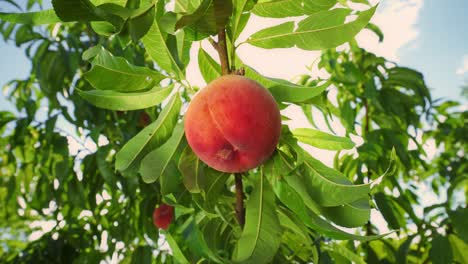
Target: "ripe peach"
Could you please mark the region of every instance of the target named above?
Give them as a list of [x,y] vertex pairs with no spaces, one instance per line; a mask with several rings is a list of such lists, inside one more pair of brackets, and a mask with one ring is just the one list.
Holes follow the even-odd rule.
[[184,127],[187,140],[194,153],[209,166],[219,171],[232,173],[243,172],[256,167],[269,158],[275,149],[279,139],[281,128],[281,118],[278,106],[270,93],[258,83],[245,77],[233,75],[226,75],[213,81],[196,95],[190,104],[186,114]]
[[169,226],[173,219],[174,215],[174,207],[171,206],[166,204],[162,204],[154,210],[153,215],[153,222],[156,227],[166,230]]

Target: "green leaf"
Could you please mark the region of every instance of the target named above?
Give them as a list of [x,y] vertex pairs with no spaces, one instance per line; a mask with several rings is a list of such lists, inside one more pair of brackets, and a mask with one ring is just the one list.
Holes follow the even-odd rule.
[[343,24],[345,18],[349,13],[349,9],[335,9],[314,14],[299,22],[297,29],[295,30],[294,22],[288,22],[272,27],[264,29],[251,35],[247,42],[248,43],[255,46],[268,49],[275,48],[290,48],[295,46],[301,49],[308,50],[321,50],[336,47],[349,41],[366,26],[373,15],[377,6],[374,7],[359,14],[357,19],[351,22]]
[[233,10],[229,28],[227,28],[231,30],[231,38],[232,42],[235,42],[240,34],[247,23],[250,16],[250,11],[254,6],[258,0],[233,0]]
[[132,255],[131,262],[129,263],[133,264],[150,263],[151,263],[152,255],[152,248],[149,246],[138,246],[134,251]]
[[182,251],[178,245],[177,242],[168,231],[164,235],[169,245],[172,250],[172,253],[175,259],[180,263],[184,264],[188,264],[190,263],[184,255]]
[[193,13],[182,16],[176,23],[176,30],[185,27],[190,26],[196,31],[213,35],[225,27],[228,18],[231,14],[232,10],[232,2],[223,0],[203,0],[200,5]]
[[[448,237],[452,250],[453,258],[453,260],[458,262],[459,263],[468,263],[468,244],[466,243],[458,237],[456,235],[450,234]],[[452,258],[448,259],[444,259],[442,258],[445,262],[443,263],[450,263],[452,259]],[[444,252],[444,253],[437,251],[440,254],[444,254],[444,256],[448,256],[448,253]],[[443,249],[448,250],[447,246]]]
[[52,0],[52,4],[57,15],[61,20],[66,22],[75,21],[85,21],[102,20],[96,13],[96,7],[88,0]]
[[221,68],[219,64],[205,51],[204,51],[202,47],[200,47],[198,55],[198,63],[201,74],[203,77],[206,83],[209,83],[215,79],[221,76]]
[[169,47],[166,43],[166,36],[163,34],[157,21],[155,21],[147,33],[142,39],[142,41],[149,55],[161,68],[169,73],[174,74],[180,80],[185,79],[184,73],[180,65],[173,56]]
[[261,1],[257,3],[252,11],[256,15],[264,17],[282,18],[294,16],[299,16],[312,14],[321,11],[328,10],[336,4],[336,0],[273,0],[269,1]]
[[160,147],[151,152],[143,158],[141,162],[140,169],[140,173],[144,182],[151,183],[157,180],[161,175],[165,173],[168,168],[169,163],[173,157],[184,135],[183,123],[177,124],[171,137]]
[[308,187],[308,191],[312,198],[321,205],[327,207],[340,206],[347,203],[351,203],[360,199],[368,195],[370,191],[370,183],[366,184],[353,185],[349,179],[344,176],[341,172],[328,167],[308,154],[304,151],[302,151],[305,159],[302,166],[303,170],[301,171],[304,184]]
[[201,160],[197,157],[190,147],[191,146],[187,146],[182,153],[178,165],[178,167],[183,176],[183,182],[187,190],[192,193],[200,193],[202,188],[202,182],[204,179],[204,165]]
[[155,13],[155,9],[153,5],[152,6],[149,10],[147,10],[143,14],[139,14],[139,15],[135,17],[132,17],[128,22],[129,31],[133,41],[136,42],[144,36],[146,35],[146,34],[149,30],[154,22]]
[[302,102],[310,99],[319,95],[328,88],[330,83],[328,81],[322,85],[316,87],[312,87],[294,84],[285,80],[268,77],[264,76],[260,74],[250,67],[244,64],[245,76],[251,79],[256,81],[262,85],[270,91],[274,97],[278,102]]
[[294,137],[298,139],[298,141],[302,142],[317,148],[329,150],[336,150],[351,149],[356,145],[349,138],[345,137],[341,137],[333,135],[317,130],[305,128],[300,128],[292,131]]
[[7,21],[12,23],[23,24],[37,25],[50,24],[61,22],[60,18],[56,15],[53,9],[41,11],[36,12],[18,13],[6,13],[0,12],[0,20]]
[[142,92],[124,93],[107,90],[95,90],[85,91],[77,90],[80,96],[97,107],[113,110],[124,111],[142,109],[157,105],[163,101],[170,94],[173,89],[173,85],[164,88],[156,87],[148,91]]
[[234,254],[234,259],[239,262],[246,263],[269,263],[275,255],[280,245],[281,229],[276,210],[275,195],[269,184],[266,180],[263,174],[263,166],[258,174],[254,175],[252,180],[254,181],[253,190],[246,204],[246,221],[243,232],[237,243],[236,250]]
[[155,85],[165,78],[165,76],[158,72],[149,69],[145,67],[141,67],[130,64],[127,60],[121,57],[115,57],[101,45],[93,47],[91,51],[87,53],[84,53],[83,57],[89,59],[93,57],[92,63],[93,65],[90,71],[86,72],[83,76],[93,87],[99,90],[109,90],[123,92],[131,92],[145,89],[151,84]]
[[[293,167],[283,159],[280,151],[272,157],[265,166],[265,175],[272,185],[275,193],[279,200],[291,210],[310,228],[331,238],[341,240],[355,240],[366,241],[380,238],[386,235],[370,236],[361,236],[347,233],[337,228],[330,223],[318,216],[322,208],[314,202],[311,198],[303,184],[302,180],[299,176],[298,172],[296,171],[290,175],[286,172]],[[284,168],[286,165],[287,169]]]
[[336,243],[325,244],[324,248],[329,251],[340,255],[347,259],[353,263],[360,264],[366,264],[366,262],[360,256],[344,246]]
[[328,219],[332,221],[336,224],[341,226],[350,228],[362,226],[368,222],[370,218],[370,212],[369,197],[365,196],[360,199],[353,202],[334,207],[322,207],[320,210],[323,215]]
[[468,243],[468,228],[467,230],[468,222],[468,207],[462,208],[464,207],[461,207],[457,209],[457,210],[449,212],[449,216],[452,223],[454,229],[458,236],[466,242],[464,243]]
[[383,32],[381,30],[378,26],[372,23],[369,23],[365,28],[370,30],[378,36],[379,42],[383,42],[384,38]]
[[182,104],[178,94],[175,94],[160,113],[156,121],[147,126],[134,137],[128,141],[116,155],[116,162],[115,166],[117,170],[122,171],[128,168],[133,164],[140,160],[148,153],[158,147],[168,139],[169,139],[177,122],[181,105]]
[[439,264],[452,263],[453,256],[452,253],[451,243],[450,243],[448,238],[440,235],[437,235],[432,239],[431,248],[429,252],[429,256],[433,264]]

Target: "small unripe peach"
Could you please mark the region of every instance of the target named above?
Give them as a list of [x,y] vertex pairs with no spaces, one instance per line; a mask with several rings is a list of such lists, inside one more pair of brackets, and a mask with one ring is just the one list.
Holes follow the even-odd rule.
[[271,156],[275,149],[278,142],[281,130],[281,117],[278,106],[269,91],[253,80],[241,76],[227,75],[215,80],[197,94],[190,104],[186,114],[184,128],[188,143],[196,155],[209,166],[219,171],[232,173],[243,172],[258,166]]
[[174,217],[174,207],[171,206],[166,204],[161,204],[159,207],[155,208],[154,212],[153,213],[153,222],[156,227],[166,230],[168,228]]

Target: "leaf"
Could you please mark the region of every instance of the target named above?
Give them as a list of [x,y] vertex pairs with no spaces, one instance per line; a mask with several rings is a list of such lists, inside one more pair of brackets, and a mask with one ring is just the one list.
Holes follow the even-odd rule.
[[136,42],[144,36],[146,35],[146,34],[149,30],[154,22],[155,13],[155,9],[156,8],[152,7],[144,13],[132,18],[132,19],[128,21],[129,30],[133,41]]
[[318,216],[321,209],[311,198],[304,186],[301,179],[296,171],[290,175],[285,172],[289,170],[282,167],[285,166],[291,168],[289,164],[284,162],[279,152],[271,158],[265,166],[265,175],[272,185],[275,193],[279,200],[291,210],[310,228],[331,238],[341,240],[353,240],[368,241],[386,236],[387,234],[375,236],[363,236],[351,234],[344,232]]
[[368,23],[368,25],[364,28],[371,30],[372,32],[376,34],[379,40],[379,42],[383,42],[384,38],[383,32],[381,30],[378,26],[372,23]]
[[160,147],[154,150],[145,156],[141,162],[140,169],[140,173],[144,182],[147,183],[151,183],[159,179],[161,175],[165,173],[168,168],[169,163],[173,157],[184,135],[183,123],[178,123],[174,129],[172,136]]
[[260,74],[250,67],[244,64],[245,72],[245,76],[251,79],[256,81],[262,85],[270,91],[275,99],[279,102],[293,102],[291,103],[301,102],[305,101],[317,96],[323,92],[329,86],[329,82],[324,83],[324,84],[317,87],[312,87],[294,84],[285,80],[268,77],[264,76]]
[[52,0],[52,4],[57,15],[61,20],[65,22],[76,21],[83,21],[102,20],[96,13],[96,7],[88,0]]
[[92,63],[93,65],[90,71],[86,72],[83,76],[93,87],[99,90],[109,90],[123,92],[131,92],[141,90],[146,88],[152,84],[157,84],[166,77],[158,72],[149,69],[145,67],[141,67],[130,64],[127,60],[121,57],[115,57],[101,45],[93,47],[91,51],[87,53],[84,53],[83,57],[89,59],[93,57]]
[[305,128],[299,128],[292,131],[294,137],[298,139],[298,141],[302,142],[317,148],[331,150],[336,150],[351,149],[356,145],[349,138],[345,137],[341,137],[333,135],[317,130]]
[[308,50],[321,50],[335,47],[350,41],[359,31],[365,27],[373,15],[377,6],[360,13],[357,19],[349,23],[343,24],[345,18],[349,11],[348,9],[335,9],[314,14],[299,22],[297,29],[295,30],[294,22],[288,22],[272,27],[264,29],[253,34],[246,42],[250,44],[259,47],[268,49],[275,48],[290,48],[295,46],[301,49]]
[[329,207],[336,206],[340,206],[347,203],[351,203],[360,199],[368,195],[370,191],[370,183],[367,184],[353,185],[349,179],[345,177],[342,173],[326,166],[322,163],[303,151],[304,158],[302,174],[304,184],[307,186],[309,193],[313,199],[323,206]]
[[271,1],[262,1],[256,4],[252,12],[256,15],[264,17],[282,18],[294,16],[299,16],[311,14],[321,11],[330,9],[332,7],[336,4],[336,0],[273,0]]
[[353,263],[360,264],[366,264],[366,262],[358,255],[349,249],[342,245],[335,243],[325,244],[324,248],[329,251],[340,255],[347,259]]
[[253,190],[246,204],[246,221],[243,232],[237,243],[236,249],[234,255],[235,261],[246,263],[269,263],[275,255],[280,245],[281,229],[276,210],[275,195],[263,174],[263,166],[260,170],[260,174],[254,175],[253,182]]
[[454,229],[455,231],[461,239],[465,241],[465,243],[468,243],[468,228],[467,230],[468,222],[468,209],[466,206],[465,208],[461,207],[453,211],[451,211],[448,213]]
[[257,2],[257,0],[233,0],[233,12],[232,16],[230,20],[230,27],[227,28],[231,30],[230,34],[232,42],[235,42],[243,29],[247,23],[250,16],[250,11],[254,6]]
[[388,225],[392,229],[399,229],[407,224],[406,223],[403,213],[396,206],[392,200],[391,197],[387,197],[384,193],[380,192],[373,195],[376,202],[378,208]]
[[182,68],[178,65],[180,65],[173,56],[170,49],[166,43],[166,38],[161,31],[159,25],[157,21],[155,21],[147,33],[142,39],[142,41],[149,55],[158,65],[158,66],[169,73],[174,74],[180,80],[186,79],[185,78]]
[[201,187],[204,176],[204,165],[200,159],[193,152],[189,145],[183,151],[179,160],[178,167],[183,176],[183,182],[187,190],[192,193],[197,193],[201,192],[202,187]]
[[173,89],[173,85],[164,88],[156,87],[148,91],[142,92],[124,93],[107,90],[98,90],[82,91],[77,89],[78,94],[89,102],[98,107],[113,110],[122,111],[142,109],[157,105],[163,101],[170,94]]
[[432,240],[431,244],[431,248],[429,252],[429,256],[433,264],[439,264],[452,263],[453,258],[451,244],[448,238],[440,235],[436,235]]
[[183,264],[188,264],[190,263],[184,255],[177,243],[176,241],[169,232],[165,232],[167,233],[164,233],[165,238],[169,245],[172,250],[172,253],[175,259],[179,262]]
[[[452,249],[453,259],[453,260],[458,262],[461,263],[468,263],[468,244],[464,242],[458,237],[456,235],[450,234],[448,237]],[[443,257],[440,258],[446,263],[450,263],[452,259],[443,259]],[[437,252],[446,256],[450,255],[446,252],[443,253],[439,251]],[[441,250],[447,250],[447,247]]]
[[368,222],[370,218],[370,212],[369,197],[365,196],[360,199],[353,202],[334,207],[322,207],[320,210],[323,215],[328,219],[332,221],[336,224],[340,226],[351,228],[358,227],[362,226]]
[[231,14],[232,10],[232,2],[223,0],[203,0],[197,9],[193,13],[182,16],[176,23],[176,29],[180,29],[184,27],[190,26],[196,31],[213,35],[225,27],[228,18]]
[[205,51],[204,51],[202,47],[200,47],[198,55],[198,62],[200,71],[206,83],[209,83],[215,79],[221,76],[221,68],[219,64]]
[[7,21],[12,23],[23,24],[38,25],[58,23],[61,22],[60,18],[56,15],[53,9],[41,11],[36,12],[16,13],[6,13],[0,12],[0,20]]
[[182,104],[178,94],[175,94],[160,113],[156,121],[147,126],[134,137],[128,141],[116,155],[116,162],[115,166],[117,170],[122,171],[126,169],[133,164],[138,161],[148,153],[158,147],[168,139],[169,139],[177,122],[181,105]]

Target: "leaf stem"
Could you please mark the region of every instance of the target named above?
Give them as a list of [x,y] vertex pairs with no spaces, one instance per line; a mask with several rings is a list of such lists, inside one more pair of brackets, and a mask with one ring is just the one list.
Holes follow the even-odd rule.
[[239,224],[243,229],[245,222],[245,217],[244,198],[243,185],[242,178],[242,174],[236,172],[235,176],[235,180],[236,200],[236,205],[235,209],[237,218]]

